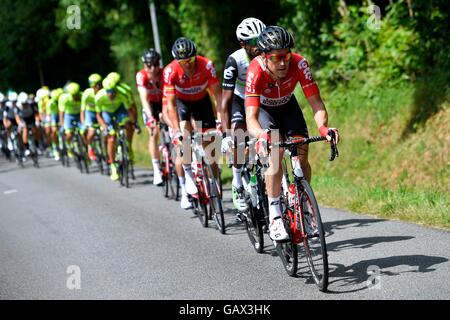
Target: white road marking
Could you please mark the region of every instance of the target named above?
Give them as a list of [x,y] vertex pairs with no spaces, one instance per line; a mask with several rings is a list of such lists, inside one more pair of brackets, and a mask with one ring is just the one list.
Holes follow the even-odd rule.
[[8,190],[4,191],[5,196],[6,195],[18,192],[16,189],[10,189],[12,190]]

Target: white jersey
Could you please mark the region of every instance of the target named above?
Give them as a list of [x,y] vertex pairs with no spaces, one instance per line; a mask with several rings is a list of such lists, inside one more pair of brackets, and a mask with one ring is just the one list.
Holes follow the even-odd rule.
[[224,77],[222,85],[222,88],[226,90],[234,90],[234,94],[238,96],[243,99],[245,99],[245,95],[246,75],[250,60],[245,50],[245,48],[241,48],[229,56],[226,62],[224,72]]

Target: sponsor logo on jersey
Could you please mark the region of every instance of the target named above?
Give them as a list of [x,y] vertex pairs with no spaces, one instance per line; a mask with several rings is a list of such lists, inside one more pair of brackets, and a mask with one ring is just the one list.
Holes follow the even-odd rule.
[[271,98],[263,96],[260,97],[260,100],[261,104],[268,106],[278,106],[286,104],[290,99],[292,94],[289,94],[289,95],[278,98]]
[[212,62],[213,61],[208,61],[207,65],[206,66],[207,69],[210,70],[212,76],[215,77],[216,77],[216,71],[214,66]]
[[298,68],[302,71],[305,76],[305,78],[311,81],[312,79],[312,74],[310,68],[307,63],[305,59],[302,59],[298,64]]
[[231,80],[233,77],[233,71],[237,69],[232,66],[230,66],[224,70],[224,78],[227,80]]
[[248,93],[255,93],[255,88],[252,87],[252,83],[255,76],[253,72],[249,72],[247,76],[246,83],[246,85],[247,89],[246,89]]
[[201,92],[205,90],[207,86],[208,83],[206,81],[204,84],[197,86],[193,86],[188,88],[184,88],[177,86],[175,86],[176,90],[179,92],[183,94],[189,95],[193,95]]

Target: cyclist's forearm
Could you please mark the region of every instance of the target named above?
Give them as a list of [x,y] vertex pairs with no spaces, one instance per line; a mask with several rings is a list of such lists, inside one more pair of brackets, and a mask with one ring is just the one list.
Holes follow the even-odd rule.
[[226,130],[230,128],[231,127],[230,118],[232,100],[232,96],[233,92],[230,90],[223,90],[222,94],[222,98],[221,107],[220,109],[222,118],[221,119],[223,129]]
[[248,130],[251,135],[255,137],[258,137],[263,131],[258,119],[259,113],[259,107],[246,107],[247,116],[246,117],[246,121]]
[[321,95],[315,95],[307,99],[313,110],[314,116],[314,118],[318,128],[322,126],[328,126],[328,115],[324,104],[320,96]]
[[175,101],[174,97],[169,97],[167,101],[167,113],[168,115],[173,129],[175,129],[179,130],[179,126],[178,115],[176,110]]

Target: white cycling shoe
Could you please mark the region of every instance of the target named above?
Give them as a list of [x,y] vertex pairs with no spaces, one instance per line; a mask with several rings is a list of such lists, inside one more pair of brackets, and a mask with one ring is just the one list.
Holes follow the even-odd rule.
[[186,175],[185,178],[185,184],[186,192],[191,195],[194,195],[198,193],[198,190],[192,176]]
[[180,207],[183,209],[187,210],[192,208],[193,206],[192,202],[188,200],[190,199],[189,198],[187,194],[182,192],[181,200],[180,203]]
[[271,222],[269,228],[269,235],[272,240],[277,241],[284,241],[289,239],[289,236],[286,231],[285,228],[283,221],[281,217],[275,217]]
[[155,170],[154,173],[153,180],[153,184],[157,186],[161,186],[163,183],[163,179],[161,174],[159,170]]

